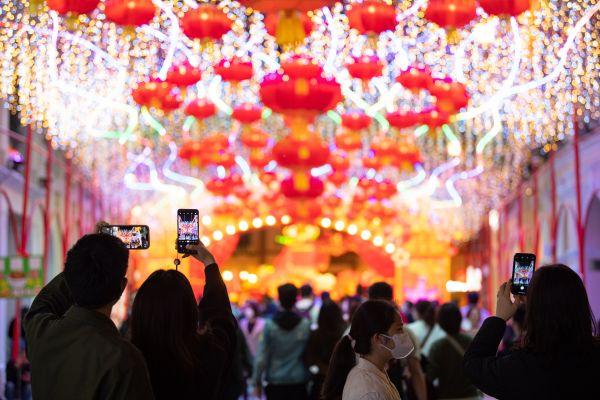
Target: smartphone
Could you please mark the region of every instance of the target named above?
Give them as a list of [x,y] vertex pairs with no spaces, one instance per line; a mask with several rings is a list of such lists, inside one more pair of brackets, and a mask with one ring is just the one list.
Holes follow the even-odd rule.
[[128,249],[133,250],[139,250],[148,249],[150,245],[149,227],[145,225],[112,225],[108,226],[105,226],[101,228],[102,233],[108,234],[116,237],[123,241]]
[[182,254],[189,254],[193,253],[186,249],[187,245],[199,244],[199,213],[197,209],[179,209],[177,212],[177,251]]
[[535,269],[536,257],[534,254],[526,253],[518,253],[514,255],[513,264],[513,268],[511,282],[511,293],[518,295],[524,295],[526,294]]

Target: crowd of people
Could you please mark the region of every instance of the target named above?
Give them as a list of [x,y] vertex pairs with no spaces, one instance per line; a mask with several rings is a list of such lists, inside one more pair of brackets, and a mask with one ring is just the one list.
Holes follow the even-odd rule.
[[[336,303],[326,292],[316,295],[308,284],[299,288],[289,283],[278,287],[278,298],[232,306],[216,260],[202,244],[188,247],[193,256],[205,266],[205,289],[198,303],[187,278],[176,270],[158,270],[148,277],[136,293],[127,327],[120,332],[109,317],[127,284],[128,250],[118,238],[97,232],[83,237],[68,251],[64,271],[47,284],[34,300],[23,321],[27,350],[16,362],[11,385],[7,385],[8,399],[27,398],[32,394],[34,399],[238,399],[265,398],[269,400],[377,400],[480,399],[484,393],[499,399],[600,399],[600,340],[582,280],[575,272],[563,265],[544,266],[535,272],[527,297],[512,297],[508,283],[499,287],[495,316],[480,306],[477,294],[469,294],[466,307],[423,300],[416,303],[395,304],[392,286],[382,281]],[[14,395],[17,381],[20,397]]]

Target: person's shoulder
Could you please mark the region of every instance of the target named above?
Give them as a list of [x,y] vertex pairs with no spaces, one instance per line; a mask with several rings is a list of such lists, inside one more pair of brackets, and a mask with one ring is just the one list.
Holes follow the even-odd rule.
[[119,358],[118,363],[121,367],[126,368],[138,368],[143,365],[145,367],[145,361],[144,357],[142,353],[137,347],[127,340],[121,339],[116,342],[119,350]]

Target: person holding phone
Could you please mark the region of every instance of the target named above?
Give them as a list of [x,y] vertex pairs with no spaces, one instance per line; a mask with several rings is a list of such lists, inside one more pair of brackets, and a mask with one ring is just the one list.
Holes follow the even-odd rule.
[[[496,316],[486,319],[464,356],[463,362],[466,375],[481,391],[500,400],[535,399],[600,399],[600,387],[597,382],[600,375],[600,341],[598,337],[598,328],[591,309],[585,287],[579,275],[565,265],[548,265],[534,272],[526,296],[516,295],[515,300],[511,299],[511,282],[504,283],[498,290]],[[520,304],[526,302],[525,331],[523,341],[519,348],[506,355],[497,356],[497,350],[506,328],[506,323],[516,312]]]
[[206,281],[202,298],[197,305],[189,280],[177,270],[159,270],[150,275],[138,291],[133,304],[131,318],[131,341],[142,352],[149,370],[151,383],[156,399],[189,399],[194,398],[215,400],[224,398],[222,385],[230,367],[237,340],[236,325],[226,287],[222,279],[221,274],[213,256],[200,241],[196,244],[186,246],[186,257],[190,255],[205,265],[205,273]]

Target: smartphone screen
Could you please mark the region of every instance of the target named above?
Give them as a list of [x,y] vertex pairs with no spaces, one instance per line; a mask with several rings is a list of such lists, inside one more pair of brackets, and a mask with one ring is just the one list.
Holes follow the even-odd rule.
[[189,244],[199,244],[199,212],[195,209],[180,209],[177,213],[177,237],[178,251],[181,253],[185,253],[185,247]]
[[102,232],[117,237],[124,242],[127,248],[133,250],[137,250],[148,249],[150,244],[149,231],[149,227],[145,225],[113,225],[109,226],[102,227]]
[[534,272],[535,268],[536,257],[534,254],[524,253],[518,253],[514,255],[513,265],[513,269],[511,281],[511,293],[519,295],[524,295],[526,294]]

